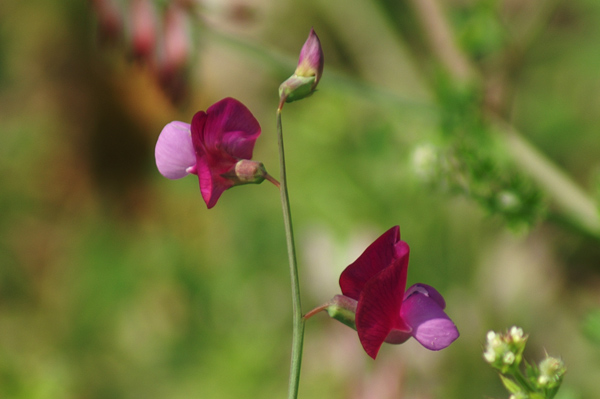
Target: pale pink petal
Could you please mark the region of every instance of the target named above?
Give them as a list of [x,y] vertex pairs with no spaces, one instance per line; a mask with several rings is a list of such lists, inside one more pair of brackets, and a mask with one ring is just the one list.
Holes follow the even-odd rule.
[[192,143],[190,125],[183,122],[175,121],[166,125],[163,129],[158,138],[155,150],[155,157],[157,168],[162,175],[170,179],[178,179],[184,177],[189,174],[188,169],[193,167],[196,163],[196,157]]

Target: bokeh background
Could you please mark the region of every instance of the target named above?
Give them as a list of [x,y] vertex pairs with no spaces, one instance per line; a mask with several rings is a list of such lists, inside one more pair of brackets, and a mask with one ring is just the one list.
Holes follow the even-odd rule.
[[[559,398],[600,398],[600,242],[595,213],[588,214],[591,228],[573,221],[563,204],[521,164],[505,169],[501,161],[480,173],[450,173],[433,150],[458,148],[464,135],[503,135],[483,128],[491,118],[503,119],[597,204],[600,139],[600,3],[596,0],[325,0],[289,1],[245,0],[165,1],[2,1],[0,5],[0,397],[9,399],[100,398],[281,398],[286,394],[291,336],[291,298],[278,190],[271,185],[236,187],[224,193],[216,207],[207,211],[194,176],[172,182],[159,175],[154,164],[154,144],[163,126],[174,119],[189,122],[194,113],[225,97],[236,97],[249,107],[263,126],[254,154],[277,177],[275,121],[279,84],[293,72],[301,46],[312,26],[319,35],[325,52],[325,71],[316,95],[283,108],[291,201],[299,253],[305,312],[339,293],[338,275],[375,238],[397,223],[411,248],[409,283],[422,282],[435,286],[446,297],[448,310],[462,336],[444,352],[429,352],[412,341],[400,346],[384,345],[376,362],[363,352],[355,332],[320,313],[307,323],[300,398],[502,398],[508,396],[495,372],[481,358],[486,332],[518,325],[531,335],[525,357],[536,363],[547,353],[561,357],[569,368]],[[511,219],[487,199],[506,192],[488,179],[515,175],[527,182],[514,187],[532,187],[540,201]],[[479,151],[470,141],[466,152],[453,151],[451,161]],[[499,158],[511,158],[510,144]],[[484,139],[485,155],[495,153]]]

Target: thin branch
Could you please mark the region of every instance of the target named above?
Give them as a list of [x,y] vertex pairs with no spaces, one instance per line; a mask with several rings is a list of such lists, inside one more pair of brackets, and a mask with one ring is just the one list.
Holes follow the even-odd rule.
[[467,58],[456,44],[454,37],[453,32],[446,19],[441,8],[436,0],[410,0],[415,10],[430,43],[432,51],[436,54],[440,61],[452,76],[462,82],[467,82],[475,78],[476,73]]

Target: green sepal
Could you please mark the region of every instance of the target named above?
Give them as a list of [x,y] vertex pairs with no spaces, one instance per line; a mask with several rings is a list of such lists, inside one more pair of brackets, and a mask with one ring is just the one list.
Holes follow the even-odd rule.
[[327,308],[327,312],[331,318],[333,318],[352,328],[356,330],[355,319],[355,314],[349,310],[338,306],[332,305]]
[[335,319],[348,326],[356,330],[355,318],[357,303],[357,301],[351,298],[347,297],[343,295],[336,295],[328,304],[326,310],[330,317]]
[[314,91],[315,76],[304,77],[300,76],[294,74],[279,86],[279,93],[280,99],[285,98],[285,102],[291,102],[296,101],[302,99],[311,95]]
[[510,393],[515,394],[519,393],[523,391],[522,387],[517,383],[511,379],[501,374],[500,373],[500,377],[504,386]]
[[533,384],[534,386],[538,386],[538,382],[537,381],[540,374],[538,367],[534,364],[531,364],[525,360],[523,361],[525,368],[525,375],[529,382]]
[[249,184],[259,184],[263,182],[267,176],[267,172],[262,162],[247,160],[239,160],[236,164],[233,170],[221,175],[223,177],[233,182],[233,186]]

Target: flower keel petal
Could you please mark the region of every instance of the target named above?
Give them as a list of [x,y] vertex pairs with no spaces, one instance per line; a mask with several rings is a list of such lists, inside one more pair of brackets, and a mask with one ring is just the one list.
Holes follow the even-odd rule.
[[445,348],[458,338],[459,333],[455,325],[452,321],[445,313],[440,305],[435,299],[418,291],[416,291],[402,303],[401,314],[404,321],[413,328],[412,334],[414,338],[426,348],[437,351]]
[[418,283],[413,285],[406,290],[405,297],[404,295],[405,300],[416,292],[424,294],[432,299],[443,309],[445,309],[446,305],[445,301],[442,295],[433,287],[422,283]]

